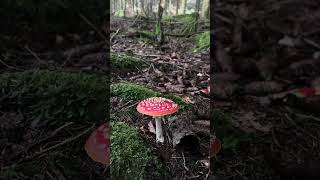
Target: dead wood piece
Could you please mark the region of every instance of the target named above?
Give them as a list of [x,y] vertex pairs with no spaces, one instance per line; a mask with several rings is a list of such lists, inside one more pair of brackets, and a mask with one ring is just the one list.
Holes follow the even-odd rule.
[[106,42],[98,42],[100,43],[96,43],[84,45],[69,49],[63,52],[63,56],[67,59],[69,59],[76,56],[81,56],[85,54],[88,54],[90,52],[95,51],[102,47],[102,46],[106,44]]
[[218,82],[229,81],[237,81],[240,77],[240,75],[233,73],[216,73],[212,76],[215,76],[213,77],[213,81],[214,83]]
[[248,94],[257,95],[261,95],[273,93],[281,92],[283,88],[283,86],[281,83],[274,81],[255,81],[250,83],[245,86],[245,92]]
[[167,129],[170,129],[172,140],[173,147],[175,147],[180,144],[181,140],[186,137],[195,137],[193,138],[197,139],[197,137],[193,131],[192,128],[191,123],[192,121],[195,117],[192,112],[188,112],[178,116],[172,117],[170,117],[168,121],[169,121],[170,127]]
[[88,54],[82,57],[79,63],[84,65],[85,63],[85,65],[100,64],[104,64],[106,63],[108,58],[108,54],[106,53],[91,53],[93,54]]

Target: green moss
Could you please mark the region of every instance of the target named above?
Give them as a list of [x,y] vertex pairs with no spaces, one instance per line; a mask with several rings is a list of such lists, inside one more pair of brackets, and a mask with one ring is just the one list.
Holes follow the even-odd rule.
[[111,84],[111,96],[119,96],[126,101],[130,101],[131,100],[135,102],[141,101],[142,100],[146,98],[153,97],[161,96],[172,100],[175,102],[180,106],[181,110],[184,110],[190,107],[190,105],[186,104],[181,97],[174,95],[170,94],[168,95],[164,95],[151,89],[145,87],[141,85],[139,85],[128,83],[119,83],[115,84]]
[[162,20],[165,22],[174,22],[189,23],[193,23],[196,19],[197,15],[196,13],[192,13],[190,14],[186,14],[174,16],[163,16]]
[[146,63],[141,60],[123,53],[111,53],[111,61],[112,67],[113,67],[119,70],[134,70],[138,68],[144,67]]
[[108,93],[109,91],[107,79],[102,79],[95,75],[90,75],[77,73],[55,72],[42,70],[38,71],[30,71],[14,73],[8,73],[0,75],[0,97],[4,97],[1,102],[0,110],[9,111],[7,110],[19,109],[28,115],[30,119],[46,120],[51,119],[61,119],[64,121],[79,121],[83,120],[92,121],[101,121],[105,120],[108,109]]
[[195,38],[196,46],[195,51],[198,51],[209,48],[210,46],[210,31],[205,31],[207,32],[204,32],[200,34],[198,34]]
[[168,174],[165,170],[164,166],[154,154],[151,150],[146,144],[140,136],[138,130],[127,125],[121,122],[112,122],[111,141],[111,174],[114,179],[129,180],[147,180],[151,179],[158,180],[164,180],[169,179]]

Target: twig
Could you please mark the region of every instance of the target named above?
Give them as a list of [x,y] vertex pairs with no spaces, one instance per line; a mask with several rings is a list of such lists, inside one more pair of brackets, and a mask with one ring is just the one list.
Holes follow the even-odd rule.
[[120,29],[121,28],[117,29],[117,31],[111,36],[110,41],[111,43],[113,39],[116,35],[117,35],[120,30]]
[[185,157],[183,152],[182,151],[183,163],[184,167],[188,172],[189,170],[190,169],[186,166],[186,162]]
[[310,133],[309,133],[304,129],[302,128],[294,122],[292,118],[286,113],[285,112],[285,116],[289,121],[290,123],[291,121],[291,125],[292,124],[298,129],[303,132],[307,135],[318,141],[320,141],[319,139]]
[[21,70],[19,71],[23,70],[9,65],[4,62],[0,59],[0,63],[10,69]]
[[295,113],[296,116],[300,118],[310,119],[315,121],[320,122],[320,118],[315,117],[310,115],[307,115]]
[[25,49],[38,60],[39,63],[43,63],[43,62],[38,55],[34,52],[26,45],[27,46],[24,46]]
[[79,134],[63,141],[55,145],[48,148],[47,148],[35,153],[32,155],[28,157],[25,158],[27,159],[32,159],[42,154],[59,147],[63,145],[73,141],[77,139],[85,134],[91,130],[95,125],[94,123],[92,126]]
[[101,33],[102,32],[98,30],[98,28],[93,25],[85,16],[80,13],[79,16],[90,26],[97,32],[102,39],[107,42],[108,41],[106,37]]
[[310,45],[318,49],[320,49],[320,45],[312,40],[307,38],[303,38],[304,42],[305,42]]

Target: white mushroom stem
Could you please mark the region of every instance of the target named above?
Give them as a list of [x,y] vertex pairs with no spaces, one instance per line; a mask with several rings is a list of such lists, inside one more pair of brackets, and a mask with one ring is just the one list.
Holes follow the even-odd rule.
[[160,142],[163,143],[164,141],[164,139],[162,127],[162,123],[161,120],[162,122],[162,117],[155,117],[156,129],[156,142]]

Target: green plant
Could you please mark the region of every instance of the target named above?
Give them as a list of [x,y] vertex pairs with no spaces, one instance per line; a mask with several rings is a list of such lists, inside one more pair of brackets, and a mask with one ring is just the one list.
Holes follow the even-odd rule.
[[169,179],[166,171],[164,166],[161,161],[157,158],[151,150],[146,144],[140,136],[138,130],[129,126],[124,123],[120,122],[112,122],[111,141],[111,174],[114,179],[129,180],[150,180],[148,179],[162,180]]
[[204,49],[208,49],[210,46],[210,31],[205,31],[207,32],[204,32],[200,34],[198,34],[195,38],[196,43],[196,47],[194,51],[196,52]]

